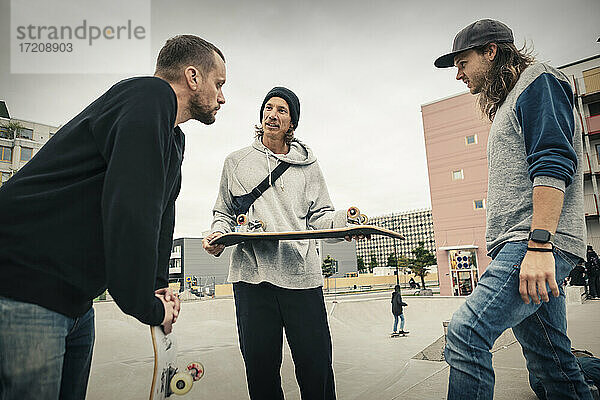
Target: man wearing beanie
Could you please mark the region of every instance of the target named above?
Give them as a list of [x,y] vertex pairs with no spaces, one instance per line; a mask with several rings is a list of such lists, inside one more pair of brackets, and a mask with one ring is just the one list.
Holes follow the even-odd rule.
[[490,349],[502,332],[511,327],[522,348],[529,372],[542,383],[547,399],[593,399],[571,350],[571,343],[566,333],[565,295],[560,284],[587,253],[583,203],[582,151],[582,134],[574,104],[573,91],[566,76],[551,66],[536,62],[531,56],[515,47],[512,31],[501,22],[487,19],[472,23],[455,36],[452,52],[438,58],[434,64],[440,68],[456,66],[456,79],[464,82],[472,94],[478,94],[480,109],[492,123],[489,135],[488,148],[487,251],[492,260],[473,292],[455,313],[448,327],[445,357],[450,366],[448,399],[492,399],[494,392],[494,375]]
[[[252,399],[283,399],[280,373],[284,329],[293,357],[297,379],[303,399],[336,399],[332,363],[332,346],[322,291],[323,279],[320,260],[314,239],[297,241],[249,241],[236,245],[232,253],[228,280],[233,283],[240,347],[245,363],[249,394]],[[223,247],[209,244],[212,239],[235,229],[237,214],[244,213],[251,222],[261,220],[266,231],[293,231],[342,227],[346,225],[346,211],[335,212],[319,165],[311,149],[294,136],[299,121],[300,105],[298,98],[290,89],[275,86],[266,96],[260,108],[260,126],[256,126],[256,136],[253,144],[231,154],[225,159],[218,196],[213,211],[212,233],[203,240],[206,251],[216,256],[221,254]],[[238,207],[240,198],[250,193],[266,178],[268,187],[245,209]],[[288,163],[289,167],[280,175],[272,172]]]

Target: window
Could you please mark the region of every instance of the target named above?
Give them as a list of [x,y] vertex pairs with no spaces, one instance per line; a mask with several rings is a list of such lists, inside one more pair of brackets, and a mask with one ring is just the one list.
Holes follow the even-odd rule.
[[599,164],[600,162],[600,144],[596,144],[595,146],[596,150],[596,155],[598,159]]
[[175,245],[172,250],[171,257],[172,258],[181,258],[181,245]]
[[452,172],[452,180],[463,180],[464,178],[464,174],[462,169],[460,170],[456,170]]
[[484,209],[485,207],[485,200],[483,199],[481,200],[474,200],[474,209]]
[[4,126],[0,126],[0,138],[8,139],[12,139],[12,135],[8,127]]
[[33,140],[33,131],[32,129],[24,128],[20,128],[18,131],[18,137],[26,139]]
[[26,162],[24,161],[29,161],[32,157],[33,148],[22,147],[21,149],[21,153],[20,160]]
[[593,116],[600,115],[600,102],[594,102],[596,103],[592,103],[588,104],[588,108],[589,110],[590,116]]
[[7,162],[12,162],[12,148],[4,146],[0,146],[0,161]]
[[477,136],[476,134],[474,135],[470,135],[465,137],[466,144],[469,145],[477,144]]

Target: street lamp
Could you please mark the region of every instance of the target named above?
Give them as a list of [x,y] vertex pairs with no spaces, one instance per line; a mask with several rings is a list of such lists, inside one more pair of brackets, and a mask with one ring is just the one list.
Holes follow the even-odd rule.
[[[397,285],[399,285],[399,271],[398,267],[399,261],[397,253],[397,240],[396,238],[392,238],[394,246],[395,265],[396,273],[396,277]],[[391,225],[390,229],[393,230],[398,231],[396,230],[400,227],[392,222],[391,221]],[[400,221],[405,221],[408,219],[406,218],[400,218]]]

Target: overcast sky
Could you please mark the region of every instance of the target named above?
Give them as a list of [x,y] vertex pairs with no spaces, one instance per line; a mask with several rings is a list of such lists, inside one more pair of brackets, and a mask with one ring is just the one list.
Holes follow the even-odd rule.
[[[135,75],[152,75],[155,56],[168,37],[185,33],[198,35],[214,43],[225,53],[227,64],[226,103],[218,114],[216,123],[208,127],[194,121],[181,125],[186,137],[186,150],[183,168],[183,187],[177,203],[176,237],[197,236],[209,228],[223,161],[228,153],[250,144],[263,97],[272,86],[283,85],[295,91],[301,102],[301,116],[296,134],[315,151],[326,179],[334,206],[342,209],[354,204],[370,216],[430,207],[430,201],[420,105],[467,90],[462,82],[454,81],[454,69],[437,70],[433,65],[434,58],[450,51],[454,34],[470,23],[483,17],[502,20],[513,29],[517,44],[532,43],[539,60],[559,66],[600,53],[600,0],[454,1],[261,1],[225,0],[215,1],[151,1],[151,64]],[[54,125],[64,124],[117,81],[128,76],[111,74],[10,74],[10,0],[0,0],[0,100],[5,100],[12,117]]]

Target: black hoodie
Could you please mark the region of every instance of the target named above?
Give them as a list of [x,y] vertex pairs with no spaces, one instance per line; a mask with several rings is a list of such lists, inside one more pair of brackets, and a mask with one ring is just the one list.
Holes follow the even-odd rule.
[[392,301],[391,299],[392,307],[392,311],[393,315],[398,316],[402,314],[403,312],[403,306],[407,306],[407,304],[402,301],[401,293],[399,292],[394,291],[392,294]]

